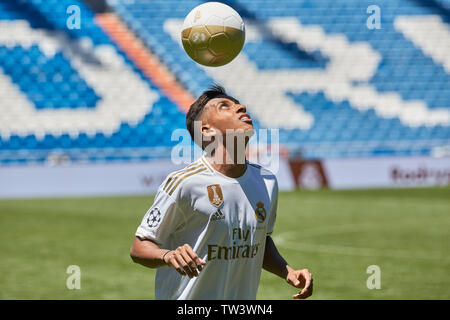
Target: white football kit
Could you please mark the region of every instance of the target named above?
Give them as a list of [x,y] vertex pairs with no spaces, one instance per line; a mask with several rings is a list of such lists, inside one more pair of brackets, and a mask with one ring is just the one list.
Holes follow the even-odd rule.
[[158,189],[154,202],[145,215],[135,234],[138,238],[151,240],[164,249],[174,249],[187,243],[206,263],[198,277],[181,276],[173,267],[164,266],[157,269],[155,284],[155,299],[256,299],[261,272],[265,247],[266,236],[272,232],[276,216],[278,193],[278,187],[275,175],[260,166],[247,162],[247,169],[241,177],[235,178],[227,177],[214,169],[204,156],[183,169],[170,174]]

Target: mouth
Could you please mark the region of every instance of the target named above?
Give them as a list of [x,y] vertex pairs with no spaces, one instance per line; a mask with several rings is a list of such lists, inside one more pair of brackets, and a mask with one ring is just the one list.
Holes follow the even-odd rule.
[[246,113],[242,114],[239,118],[239,120],[243,121],[244,122],[252,124],[252,120],[250,116]]

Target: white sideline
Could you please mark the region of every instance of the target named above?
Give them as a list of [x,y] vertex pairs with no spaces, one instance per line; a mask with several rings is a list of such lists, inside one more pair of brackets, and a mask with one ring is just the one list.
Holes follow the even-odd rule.
[[381,249],[358,247],[336,245],[318,244],[306,243],[302,241],[295,241],[292,236],[294,232],[287,232],[272,236],[275,242],[281,248],[302,252],[307,252],[331,254],[346,255],[372,257],[379,257],[396,258],[414,260],[426,260],[439,261],[449,263],[450,259],[442,256],[435,256],[425,253],[425,254],[418,252],[413,252],[406,250],[379,248]]

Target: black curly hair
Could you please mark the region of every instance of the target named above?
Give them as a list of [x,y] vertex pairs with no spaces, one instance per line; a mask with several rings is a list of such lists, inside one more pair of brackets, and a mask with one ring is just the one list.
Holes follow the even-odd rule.
[[231,100],[236,103],[239,103],[239,101],[232,97],[228,95],[223,87],[219,85],[215,84],[210,86],[208,90],[204,91],[190,107],[186,115],[186,127],[193,141],[197,143],[194,139],[194,123],[201,115],[206,105],[211,99],[223,97],[223,98],[227,98]]

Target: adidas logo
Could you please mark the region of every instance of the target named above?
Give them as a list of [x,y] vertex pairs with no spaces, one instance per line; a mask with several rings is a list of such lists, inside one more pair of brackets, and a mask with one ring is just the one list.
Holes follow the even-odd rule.
[[221,209],[217,210],[213,215],[212,213],[211,220],[211,221],[222,220],[220,219],[225,219],[225,218],[224,214],[219,210]]

